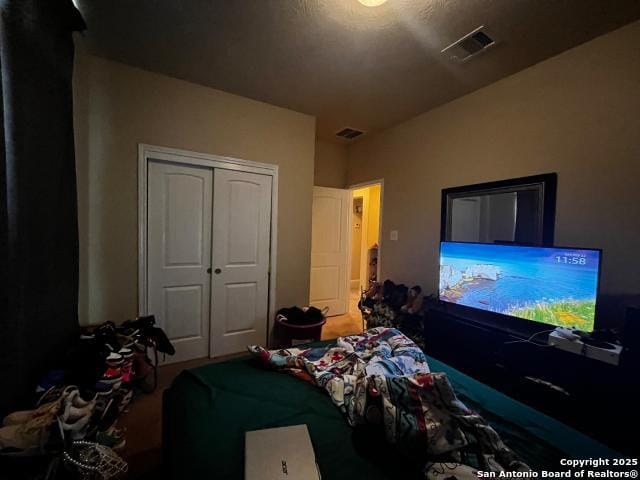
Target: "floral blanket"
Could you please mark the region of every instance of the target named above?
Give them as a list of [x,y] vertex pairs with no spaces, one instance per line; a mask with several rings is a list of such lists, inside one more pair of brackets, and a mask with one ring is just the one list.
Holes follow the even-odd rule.
[[350,425],[380,424],[388,442],[397,446],[404,452],[424,461],[425,478],[477,479],[476,471],[529,470],[501,440],[496,431],[481,417],[458,400],[445,374],[430,372],[425,353],[397,329],[378,327],[359,335],[339,338],[335,346],[305,349],[267,350],[259,346],[251,346],[248,350],[271,368],[281,370],[311,382],[326,390],[334,404],[341,409]]

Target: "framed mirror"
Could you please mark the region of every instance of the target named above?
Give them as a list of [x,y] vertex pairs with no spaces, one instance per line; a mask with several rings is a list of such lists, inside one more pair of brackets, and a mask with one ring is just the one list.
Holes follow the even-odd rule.
[[554,236],[557,180],[557,173],[551,173],[527,177],[442,189],[441,224],[441,241],[449,241],[553,246]]

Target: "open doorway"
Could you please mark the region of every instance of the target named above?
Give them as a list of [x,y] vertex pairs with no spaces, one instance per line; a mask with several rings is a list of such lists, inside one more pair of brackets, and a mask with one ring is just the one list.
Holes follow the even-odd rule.
[[358,304],[362,291],[367,289],[372,281],[378,280],[380,273],[381,250],[380,245],[380,231],[382,215],[383,187],[382,179],[365,184],[355,185],[347,189],[339,189],[315,186],[312,214],[312,230],[310,296],[309,304],[321,309],[326,309],[328,319],[322,331],[322,339],[328,339],[355,334],[363,332],[363,320]]
[[349,304],[349,313],[353,312],[362,321],[357,305],[363,291],[368,289],[372,282],[378,281],[379,277],[380,251],[380,236],[381,216],[382,186],[381,182],[375,182],[351,187],[352,197],[351,250],[351,264],[349,270],[350,275],[349,282],[350,289]]

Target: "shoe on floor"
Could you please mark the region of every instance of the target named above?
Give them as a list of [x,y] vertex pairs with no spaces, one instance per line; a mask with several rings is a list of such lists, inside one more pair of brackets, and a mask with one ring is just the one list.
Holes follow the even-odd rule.
[[18,450],[22,451],[31,450],[39,450],[46,442],[49,436],[51,426],[56,419],[55,415],[50,414],[46,414],[35,417],[24,423],[7,426],[0,428],[0,450]]
[[59,399],[43,404],[34,410],[27,410],[14,412],[6,416],[3,421],[3,425],[7,426],[23,424],[38,417],[45,416],[54,416],[58,414],[62,405],[62,397],[57,398]]
[[120,353],[116,352],[111,352],[107,357],[105,361],[106,361],[107,366],[111,368],[116,368],[123,364],[124,359],[122,355]]
[[79,390],[75,389],[70,392],[63,400],[62,410],[60,414],[67,422],[74,422],[80,418],[92,414],[96,404],[96,399],[95,397],[89,400],[86,400],[81,397]]
[[9,414],[4,419],[3,423],[5,426],[10,425],[14,425],[27,422],[33,418],[46,414],[58,415],[68,401],[72,401],[74,407],[78,408],[86,406],[88,402],[81,399],[77,386],[68,386],[64,389],[53,387],[44,392],[38,401],[36,409],[20,411]]
[[58,416],[58,421],[61,429],[64,433],[65,440],[80,440],[85,438],[89,428],[93,410],[87,410],[83,415],[75,417],[76,416],[61,414],[63,415]]

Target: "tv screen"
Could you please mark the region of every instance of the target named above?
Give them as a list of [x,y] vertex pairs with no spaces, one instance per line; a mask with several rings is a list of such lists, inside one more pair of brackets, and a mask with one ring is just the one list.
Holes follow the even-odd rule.
[[573,327],[586,332],[593,332],[601,252],[597,250],[450,242],[441,242],[439,293],[439,300],[555,326]]

